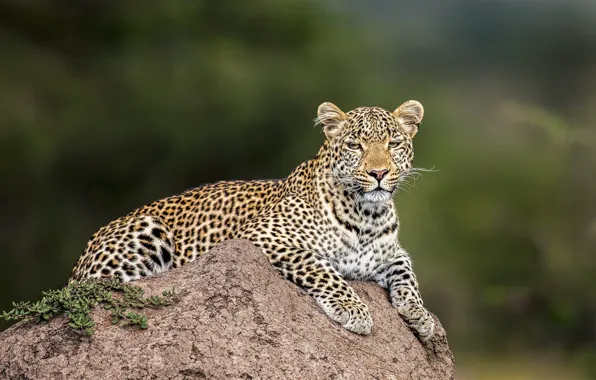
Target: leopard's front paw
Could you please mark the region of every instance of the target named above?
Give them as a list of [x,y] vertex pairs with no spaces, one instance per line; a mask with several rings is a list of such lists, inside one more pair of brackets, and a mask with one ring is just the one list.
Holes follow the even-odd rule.
[[432,314],[421,305],[414,303],[409,303],[404,306],[398,307],[398,311],[408,326],[416,332],[421,341],[426,341],[434,334],[435,322]]
[[345,324],[342,324],[344,328],[352,332],[363,335],[368,335],[371,333],[373,325],[372,317],[366,305],[362,303],[356,307],[353,307],[349,309],[350,316],[348,320]]
[[432,337],[434,333],[435,326],[435,322],[431,313],[424,309],[425,313],[417,323],[413,324],[412,328],[416,330],[417,334],[420,338],[421,341],[425,341]]
[[366,305],[359,300],[346,300],[342,301],[335,301],[323,306],[323,308],[329,317],[340,324],[349,331],[362,335],[368,335],[371,333],[373,325],[372,317]]

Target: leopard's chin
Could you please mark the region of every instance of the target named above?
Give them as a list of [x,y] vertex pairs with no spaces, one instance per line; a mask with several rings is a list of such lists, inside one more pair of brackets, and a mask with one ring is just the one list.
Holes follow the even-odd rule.
[[393,193],[379,187],[377,189],[367,192],[366,191],[363,195],[363,199],[368,202],[373,203],[379,203],[388,201],[392,199],[392,197]]

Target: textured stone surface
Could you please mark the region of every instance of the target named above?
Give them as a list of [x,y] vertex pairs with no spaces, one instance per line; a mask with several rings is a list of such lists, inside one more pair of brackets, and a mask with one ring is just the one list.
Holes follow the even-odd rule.
[[46,324],[21,323],[0,333],[0,379],[252,379],[454,379],[454,364],[444,331],[438,322],[437,334],[424,346],[414,337],[388,302],[384,290],[372,283],[352,283],[361,298],[369,305],[374,321],[373,333],[365,338],[346,331],[326,317],[312,299],[297,287],[279,276],[256,247],[247,241],[228,241],[189,265],[136,283],[144,288],[149,296],[173,287],[189,291],[178,304],[166,308],[147,311],[150,326],[146,331],[112,326],[105,310],[95,310],[96,333],[92,339],[83,338],[68,329],[62,316]]

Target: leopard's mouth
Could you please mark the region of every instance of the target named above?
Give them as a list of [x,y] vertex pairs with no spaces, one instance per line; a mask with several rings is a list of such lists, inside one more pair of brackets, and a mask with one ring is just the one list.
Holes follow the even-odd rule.
[[392,192],[380,186],[367,193],[380,195],[385,194],[391,194]]
[[380,182],[376,181],[374,183],[370,181],[357,181],[358,193],[361,195],[372,195],[376,197],[380,195],[384,196],[389,195],[390,197],[394,193],[394,189],[389,186],[383,181]]
[[377,183],[376,186],[372,190],[366,191],[367,193],[382,192],[392,193],[392,191],[391,190],[386,188],[383,184]]

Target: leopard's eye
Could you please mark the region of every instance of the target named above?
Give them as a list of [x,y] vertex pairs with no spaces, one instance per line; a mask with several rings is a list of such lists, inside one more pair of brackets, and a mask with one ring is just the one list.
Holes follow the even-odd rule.
[[398,147],[401,141],[402,140],[393,140],[388,143],[388,147],[390,148],[394,148]]
[[361,144],[353,142],[348,142],[347,144],[348,148],[352,149],[353,150],[362,150],[362,148]]

